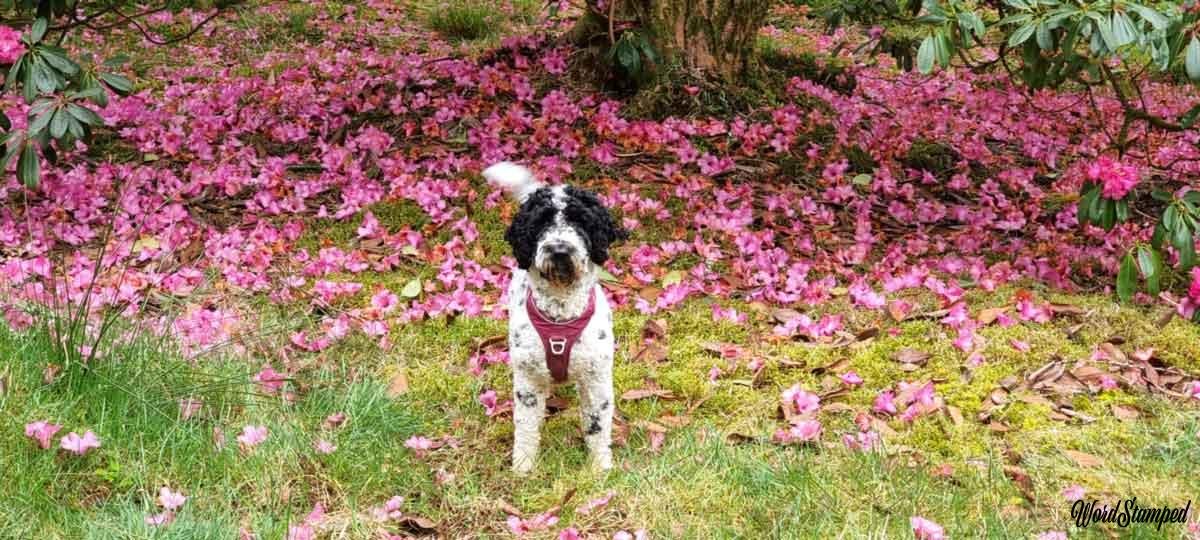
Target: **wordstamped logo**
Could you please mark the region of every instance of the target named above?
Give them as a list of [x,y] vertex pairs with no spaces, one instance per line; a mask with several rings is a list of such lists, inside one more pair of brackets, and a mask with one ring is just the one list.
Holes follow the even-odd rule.
[[1121,527],[1127,527],[1133,524],[1154,524],[1159,531],[1164,523],[1186,523],[1192,502],[1190,498],[1184,507],[1155,507],[1139,506],[1136,497],[1130,499],[1119,501],[1114,506],[1103,505],[1097,500],[1088,501],[1078,500],[1071,506],[1071,516],[1077,527],[1084,528],[1093,523],[1111,523]]

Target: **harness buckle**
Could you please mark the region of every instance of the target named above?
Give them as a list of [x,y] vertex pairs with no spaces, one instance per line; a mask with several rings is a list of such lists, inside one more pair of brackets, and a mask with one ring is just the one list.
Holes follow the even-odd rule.
[[566,348],[567,340],[564,338],[550,338],[548,341],[550,348],[552,354],[559,355],[564,353]]

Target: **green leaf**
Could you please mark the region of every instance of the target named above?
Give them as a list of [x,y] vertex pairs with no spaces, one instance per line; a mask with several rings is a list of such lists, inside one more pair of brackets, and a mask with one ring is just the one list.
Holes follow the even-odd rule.
[[1179,124],[1185,129],[1192,127],[1195,123],[1198,117],[1200,117],[1200,104],[1197,104],[1187,111],[1180,119]]
[[1121,199],[1123,200],[1116,201],[1115,207],[1116,213],[1116,218],[1118,222],[1124,222],[1128,220],[1129,214],[1129,208],[1128,203],[1126,199]]
[[104,121],[100,116],[90,109],[74,104],[67,104],[67,110],[75,119],[84,124],[94,126],[100,126],[104,125]]
[[1151,26],[1157,30],[1162,30],[1167,28],[1170,24],[1167,18],[1161,14],[1155,9],[1137,4],[1131,3],[1126,5],[1131,9],[1138,13],[1142,19],[1151,24]]
[[1159,272],[1158,253],[1151,250],[1150,246],[1138,246],[1138,267],[1141,272],[1141,276],[1146,278],[1146,290],[1152,294],[1158,294],[1159,289],[1158,284]]
[[938,64],[944,68],[949,67],[951,55],[954,47],[948,35],[944,32],[939,31],[935,36],[935,54]]
[[41,132],[49,124],[53,117],[54,113],[54,109],[49,109],[34,117],[29,123],[27,130],[30,135],[33,135]]
[[1188,271],[1195,264],[1195,252],[1193,235],[1190,229],[1185,225],[1180,223],[1178,227],[1172,229],[1171,243],[1179,253],[1180,257],[1180,263],[1182,271]]
[[1200,80],[1200,39],[1194,34],[1186,49],[1185,56],[1185,70],[1188,77],[1193,80]]
[[1043,51],[1050,50],[1054,47],[1054,40],[1049,28],[1045,23],[1037,24],[1035,34],[1037,43],[1040,49],[1045,50]]
[[1200,204],[1200,191],[1192,190],[1184,194],[1182,198],[1185,201],[1195,204]]
[[99,73],[97,77],[115,91],[122,95],[129,94],[133,89],[133,85],[131,81],[125,77],[120,75],[108,73]]
[[640,54],[634,46],[628,41],[623,39],[616,46],[615,50],[618,62],[630,76],[638,76],[641,72],[641,58]]
[[1164,212],[1162,222],[1164,225],[1166,230],[1173,233],[1176,229],[1178,225],[1178,210],[1175,204],[1167,207]]
[[406,284],[401,291],[401,295],[406,298],[415,298],[420,295],[422,288],[422,284],[420,278],[415,278],[406,283]]
[[53,117],[50,123],[50,136],[56,139],[60,139],[66,134],[69,123],[69,115],[66,111],[59,109],[54,112]]
[[1123,259],[1117,278],[1117,294],[1120,300],[1124,302],[1128,302],[1132,300],[1133,295],[1135,288],[1135,281],[1136,269],[1134,259],[1131,254],[1127,253]]
[[39,46],[37,50],[41,58],[52,67],[67,76],[72,76],[78,73],[80,69],[78,64],[68,58],[64,50],[48,46]]
[[1156,249],[1162,249],[1163,241],[1166,239],[1167,231],[1161,222],[1156,225],[1151,238],[1151,245]]
[[34,44],[40,42],[45,35],[48,28],[48,20],[43,17],[39,17],[34,23],[31,28],[31,40]]
[[683,280],[683,273],[679,270],[672,270],[664,275],[662,279],[662,286],[665,287],[681,283]]
[[39,157],[35,145],[27,140],[20,155],[17,167],[18,177],[26,187],[32,189],[37,187],[40,177],[40,168]]
[[1092,209],[1100,193],[1100,187],[1092,185],[1089,189],[1089,184],[1085,184],[1085,189],[1084,194],[1077,206],[1078,221],[1081,225],[1085,225],[1096,220],[1099,216],[1093,214]]
[[603,267],[597,267],[598,276],[601,281],[612,282],[618,282],[617,278],[614,276]]
[[1008,42],[1009,47],[1016,47],[1028,40],[1034,33],[1037,27],[1037,23],[1033,22],[1029,22],[1019,28],[1010,35]]
[[1112,21],[1111,25],[1116,47],[1120,47],[1135,42],[1140,35],[1140,33],[1135,27],[1133,23],[1125,13],[1120,11],[1114,11],[1112,15]]
[[918,50],[917,59],[917,66],[919,71],[923,74],[927,74],[931,72],[933,67],[935,55],[935,40],[934,36],[927,36],[922,42]]

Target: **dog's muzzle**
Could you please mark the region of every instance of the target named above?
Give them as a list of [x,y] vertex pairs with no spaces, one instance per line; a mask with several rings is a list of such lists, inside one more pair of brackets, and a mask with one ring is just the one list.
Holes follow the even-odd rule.
[[564,242],[557,242],[545,245],[546,261],[542,272],[548,280],[559,285],[566,285],[574,282],[577,277],[577,270],[574,260],[575,256],[574,249],[571,245]]

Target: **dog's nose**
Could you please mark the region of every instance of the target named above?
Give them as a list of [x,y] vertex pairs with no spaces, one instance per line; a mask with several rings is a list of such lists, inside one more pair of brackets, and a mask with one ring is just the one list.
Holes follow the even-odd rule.
[[565,242],[555,242],[547,244],[546,249],[547,254],[554,258],[569,257],[573,254],[573,249],[571,245]]

